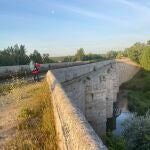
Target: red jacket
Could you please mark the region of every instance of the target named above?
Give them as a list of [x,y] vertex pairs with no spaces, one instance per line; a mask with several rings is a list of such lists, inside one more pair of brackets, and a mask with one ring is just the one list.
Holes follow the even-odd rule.
[[39,70],[34,70],[33,69],[32,74],[38,74],[39,72]]
[[40,65],[41,64],[36,63],[35,66],[34,71],[33,69],[32,74],[38,74],[39,73]]

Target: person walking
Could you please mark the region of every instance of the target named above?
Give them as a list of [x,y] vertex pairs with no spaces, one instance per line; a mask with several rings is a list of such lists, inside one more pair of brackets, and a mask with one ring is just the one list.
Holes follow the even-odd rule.
[[40,67],[40,64],[36,63],[34,64],[34,68],[32,72],[34,79],[34,81],[39,81],[39,75],[40,69],[39,71]]

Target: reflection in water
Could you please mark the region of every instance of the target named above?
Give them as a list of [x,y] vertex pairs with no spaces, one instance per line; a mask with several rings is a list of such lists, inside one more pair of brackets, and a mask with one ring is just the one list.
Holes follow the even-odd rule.
[[127,93],[124,91],[120,91],[118,95],[117,101],[114,105],[115,110],[116,108],[120,110],[120,115],[118,116],[116,116],[116,112],[114,110],[114,114],[112,118],[107,119],[107,131],[111,131],[116,135],[121,135],[123,128],[122,123],[133,114],[128,110],[128,101],[125,97],[125,96],[123,95]]
[[116,127],[114,131],[113,129],[113,133],[116,135],[121,135],[123,129],[122,124],[126,119],[130,117],[132,113],[127,110],[126,111],[122,111],[120,115],[116,118]]

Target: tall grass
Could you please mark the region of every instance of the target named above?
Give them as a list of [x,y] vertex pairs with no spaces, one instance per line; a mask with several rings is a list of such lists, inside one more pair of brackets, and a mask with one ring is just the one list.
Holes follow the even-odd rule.
[[125,83],[121,86],[121,89],[125,90],[129,90],[128,91],[127,97],[129,101],[129,109],[134,112],[136,112],[140,115],[144,115],[147,110],[150,109],[150,72],[142,69],[134,78],[129,81]]
[[107,133],[103,135],[102,138],[103,142],[107,145],[108,150],[125,150],[125,142],[123,137],[121,136],[112,135],[114,134],[111,132],[105,132]]
[[34,85],[28,85],[24,91],[26,94],[26,96],[24,100],[25,102],[22,108],[18,117],[18,122],[17,133],[15,137],[10,141],[9,141],[5,147],[6,149],[21,150],[56,150],[57,148],[57,141],[55,129],[53,111],[51,101],[51,95],[47,84],[46,81],[43,81],[39,83],[35,83]]

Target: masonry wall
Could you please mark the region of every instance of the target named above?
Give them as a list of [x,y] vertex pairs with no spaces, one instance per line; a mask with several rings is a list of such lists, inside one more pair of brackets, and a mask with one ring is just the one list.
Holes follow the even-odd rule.
[[81,77],[94,71],[95,70],[101,69],[100,68],[105,66],[109,64],[115,63],[115,60],[109,60],[107,61],[103,61],[95,63],[88,64],[79,66],[65,68],[57,69],[53,70],[53,72],[57,79],[60,83],[67,82],[71,80],[73,80],[77,78]]
[[59,148],[63,150],[105,150],[106,148],[93,129],[90,125],[86,120],[83,114],[80,109],[73,104],[68,97],[55,77],[52,72],[49,71],[47,74],[47,81],[49,84],[51,90],[53,106],[54,110],[56,128],[58,137],[59,137]]
[[[96,139],[95,143],[100,143],[100,147],[104,147],[100,139],[97,139],[95,132],[100,136],[106,132],[106,124],[107,118],[111,118],[113,114],[113,104],[117,99],[117,94],[119,90],[119,86],[124,82],[130,79],[138,72],[139,68],[137,65],[128,60],[112,60],[110,61],[106,61],[79,66],[64,68],[60,69],[56,69],[49,73],[48,78],[53,80],[49,83],[52,88],[56,86],[54,85],[59,82],[60,83],[58,89],[54,91],[52,89],[53,101],[55,110],[56,118],[56,125],[58,124],[59,126],[57,131],[60,133],[61,137],[66,137],[63,141],[67,141],[68,137],[70,142],[66,144],[73,145],[73,147],[69,147],[72,149],[74,146],[74,144],[83,144],[84,146],[87,145],[79,142],[86,139],[75,139],[78,137],[82,136],[88,137],[84,135],[76,135],[77,128],[71,125],[75,124],[76,126],[80,126],[78,129],[81,132],[77,132],[83,134],[80,128],[84,127],[90,131],[90,136],[88,131],[83,133],[91,137],[89,138]],[[70,117],[66,111],[66,105],[63,105],[64,102],[69,102],[68,108],[72,107],[75,111],[75,115]],[[82,120],[76,122],[72,121],[77,117],[78,117]],[[63,114],[58,120],[58,114]],[[69,128],[64,128],[67,122]],[[95,131],[91,130],[90,124]],[[72,140],[75,140],[75,143],[72,143]],[[79,115],[79,116],[76,116],[76,112]],[[80,122],[83,126],[82,127],[80,125]],[[75,129],[71,130],[73,127]],[[67,132],[67,135],[64,133]],[[74,114],[74,112],[70,113]],[[88,147],[85,148],[88,149]]]
[[126,60],[118,60],[117,63],[118,61],[116,68],[117,75],[116,75],[118,79],[118,86],[119,86],[123,83],[133,78],[133,77],[139,70],[139,66],[136,64],[130,61]]

